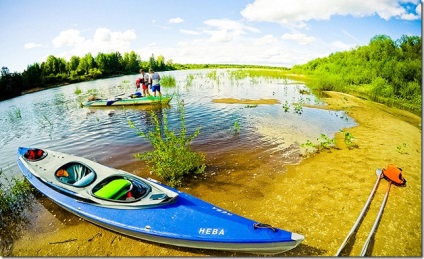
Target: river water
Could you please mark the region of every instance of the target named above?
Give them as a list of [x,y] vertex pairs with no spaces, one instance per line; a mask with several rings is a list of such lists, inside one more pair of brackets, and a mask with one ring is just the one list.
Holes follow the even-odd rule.
[[[161,76],[173,76],[176,80],[176,87],[162,88],[162,94],[175,94],[169,105],[159,106],[86,108],[81,106],[94,92],[99,97],[125,96],[134,92],[138,74],[67,85],[24,95],[0,102],[0,143],[2,147],[2,157],[0,164],[4,177],[22,177],[16,162],[17,147],[22,146],[45,148],[84,157],[117,168],[131,169],[131,165],[136,162],[132,154],[150,150],[151,146],[147,140],[137,135],[136,131],[128,125],[129,120],[142,130],[147,131],[153,127],[152,110],[161,121],[167,115],[170,128],[179,130],[178,98],[184,103],[185,123],[190,135],[200,126],[200,135],[192,141],[192,149],[205,153],[207,166],[205,174],[212,175],[223,173],[230,170],[246,170],[264,163],[270,164],[268,174],[279,174],[284,165],[297,163],[301,160],[302,144],[309,140],[315,143],[322,133],[331,138],[341,129],[355,126],[356,122],[342,111],[331,111],[319,108],[323,103],[311,93],[304,83],[292,80],[261,77],[245,77],[236,79],[230,70],[221,69],[217,70],[195,70],[162,72]],[[280,103],[251,105],[213,102],[222,98],[265,100],[275,99]],[[142,169],[141,176],[150,175],[147,168]],[[201,178],[213,185],[214,178]],[[243,184],[243,178],[239,177],[233,180]],[[31,217],[38,217],[47,211],[42,211]],[[38,231],[36,226],[28,226],[34,232]],[[318,108],[310,108],[304,105],[319,105]],[[49,212],[56,215],[57,207]],[[40,209],[45,205],[37,205]]]
[[[179,114],[177,110],[177,95],[183,100],[188,134],[192,133],[197,127],[201,127],[200,134],[193,142],[193,148],[206,153],[216,153],[260,147],[267,152],[274,152],[283,150],[281,159],[283,163],[291,163],[299,161],[297,154],[303,149],[299,146],[308,140],[315,141],[322,133],[332,138],[339,129],[355,126],[357,124],[342,111],[330,111],[298,105],[298,110],[295,110],[296,104],[322,104],[319,99],[310,93],[300,94],[300,90],[310,91],[303,83],[285,79],[255,78],[248,77],[237,80],[230,76],[230,70],[195,70],[164,72],[161,76],[168,75],[174,77],[177,83],[176,87],[168,88],[162,87],[162,94],[175,94],[169,106],[161,107],[124,107],[86,108],[81,106],[93,92],[102,97],[109,97],[134,92],[137,75],[132,75],[67,85],[24,95],[8,100],[0,102],[0,141],[2,148],[2,157],[0,167],[6,175],[20,175],[16,162],[16,153],[19,146],[47,148],[84,157],[116,167],[134,161],[132,153],[147,151],[151,147],[146,140],[137,135],[135,130],[129,127],[128,119],[144,130],[148,130],[152,125],[151,110],[161,118],[166,114],[171,128],[179,129]],[[276,99],[281,103],[272,105],[262,104],[256,105],[216,103],[212,100],[222,98],[251,99]],[[290,109],[286,112],[282,105],[287,103]]]

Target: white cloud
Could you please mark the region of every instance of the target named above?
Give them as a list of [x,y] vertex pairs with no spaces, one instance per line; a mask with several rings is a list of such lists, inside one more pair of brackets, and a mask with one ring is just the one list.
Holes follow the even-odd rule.
[[80,35],[80,31],[73,29],[68,29],[70,30],[63,31],[56,37],[54,38],[52,42],[55,48],[59,48],[65,46],[73,46],[79,44],[81,44],[85,39],[81,36]]
[[180,29],[179,31],[182,33],[192,35],[200,35],[201,33],[196,31],[190,30]]
[[[304,0],[300,1],[284,0],[256,0],[252,3],[247,5],[241,12],[242,16],[251,21],[261,21],[272,22],[302,28],[306,26],[306,22],[313,20],[329,20],[331,16],[340,15],[344,16],[349,15],[356,17],[372,16],[376,14],[386,20],[393,18],[412,20],[420,19],[420,15],[415,14],[410,12],[396,0],[342,0],[321,0],[318,2],[315,0]],[[400,0],[404,3],[418,4],[416,0]]]
[[236,39],[247,32],[259,32],[257,28],[247,26],[240,22],[232,20],[226,19],[210,19],[203,22],[207,25],[210,26],[202,32],[211,35],[209,40],[213,42],[228,42]]
[[281,36],[281,39],[286,40],[292,40],[296,42],[301,45],[306,45],[311,43],[315,41],[315,38],[311,36],[307,36],[306,34],[300,33],[286,33]]
[[30,49],[42,47],[42,45],[37,43],[31,42],[29,43],[24,44],[24,49]]
[[277,38],[276,38],[272,35],[268,34],[270,35],[263,36],[262,38],[257,39],[254,43],[255,46],[267,45],[273,43],[277,42]]
[[169,20],[169,23],[174,23],[175,24],[184,22],[184,20],[182,18],[178,17],[174,18],[173,18]]
[[[161,44],[144,48],[137,51],[141,56],[142,61],[148,59],[152,52],[156,55],[162,54],[167,60],[172,59],[174,63],[191,63],[216,64],[220,63],[237,64],[250,64],[280,66],[290,67],[295,64],[300,64],[305,63],[311,59],[327,55],[331,53],[331,46],[319,46],[312,45],[305,50],[302,46],[293,41],[284,41],[272,35],[266,35],[259,38],[249,37],[239,37],[227,42],[216,42],[207,37],[193,40],[180,41],[177,45],[167,47]],[[315,49],[317,46],[321,49]]]
[[116,31],[114,32],[107,28],[97,28],[93,35],[92,39],[86,39],[80,35],[80,31],[72,29],[60,32],[58,36],[53,39],[53,45],[57,48],[69,47],[69,49],[63,51],[61,56],[65,58],[69,58],[73,55],[79,56],[83,56],[88,53],[95,55],[100,52],[104,53],[108,53],[116,51],[123,52],[129,51],[132,40],[133,41],[137,38],[134,30]]

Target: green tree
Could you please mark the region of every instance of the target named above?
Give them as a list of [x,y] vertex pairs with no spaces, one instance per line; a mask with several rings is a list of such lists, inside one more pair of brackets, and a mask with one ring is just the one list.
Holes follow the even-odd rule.
[[80,60],[80,57],[76,56],[72,56],[69,62],[68,63],[68,71],[76,71],[78,68]]
[[23,89],[23,78],[21,74],[17,73],[10,73],[8,68],[6,67],[2,67],[1,71],[0,84],[0,99],[5,99],[19,95]]
[[28,89],[32,87],[38,86],[41,84],[42,80],[41,81],[42,75],[42,71],[40,65],[37,63],[35,63],[32,65],[27,66],[27,69],[22,73],[24,88]]
[[123,61],[124,61],[125,72],[128,73],[136,73],[138,72],[140,68],[139,63],[140,59],[133,50],[129,53],[124,53]]
[[149,65],[148,63],[149,68],[153,68],[151,69],[155,70],[157,69],[157,64],[154,56],[153,53],[149,59]]
[[79,76],[80,75],[88,75],[90,70],[91,69],[96,68],[95,60],[91,54],[92,53],[88,53],[82,58],[81,58],[77,68]]
[[157,58],[156,67],[157,65],[156,69],[160,71],[162,71],[166,70],[165,65],[165,59],[163,55],[159,55]]

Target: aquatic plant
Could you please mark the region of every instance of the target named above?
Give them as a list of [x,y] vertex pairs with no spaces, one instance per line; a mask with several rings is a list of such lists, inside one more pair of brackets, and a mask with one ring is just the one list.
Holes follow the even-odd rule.
[[240,125],[238,121],[239,120],[235,120],[233,126],[234,131],[237,135],[240,131]]
[[77,95],[81,94],[82,92],[82,90],[77,86],[76,85],[74,93]]
[[8,116],[11,121],[15,121],[16,119],[20,119],[22,118],[21,109],[15,106],[12,109],[7,111]]
[[288,101],[285,101],[284,105],[283,103],[283,108],[285,112],[288,112],[290,108],[289,103],[288,105]]
[[190,74],[188,76],[187,74],[186,83],[186,87],[188,87],[192,86],[194,78],[195,78],[194,75]]
[[129,121],[130,128],[136,128],[137,134],[149,140],[154,149],[148,152],[134,154],[135,158],[146,161],[150,169],[168,183],[171,187],[181,186],[184,175],[197,174],[203,173],[206,167],[205,163],[205,154],[193,152],[190,147],[191,141],[200,134],[200,127],[198,127],[192,135],[187,135],[187,130],[185,124],[184,104],[178,99],[178,109],[180,117],[180,129],[178,133],[168,127],[168,120],[165,113],[160,123],[158,117],[152,110],[151,115],[154,122],[154,129],[148,132],[144,132],[133,123]]
[[343,131],[345,130],[340,130],[344,137],[344,142],[348,148],[349,149],[358,148],[358,146],[355,142],[355,139],[353,135],[349,132]]
[[294,109],[295,113],[299,114],[299,115],[303,113],[303,108],[301,104],[300,103],[296,103],[294,106]]
[[240,80],[246,78],[249,76],[249,73],[245,70],[238,69],[240,70],[233,70],[229,71],[229,73],[231,80],[237,80],[235,81]]
[[324,134],[321,133],[319,138],[315,139],[317,140],[317,143],[313,143],[312,141],[308,140],[300,145],[303,149],[304,147],[306,151],[306,153],[318,152],[318,153],[324,150],[328,150],[332,148],[335,148],[335,139],[330,138]]
[[315,144],[311,141],[308,139],[306,142],[301,144],[300,146],[305,149],[306,153],[310,153],[313,152],[318,149],[316,144]]
[[166,87],[175,87],[176,85],[176,80],[173,76],[169,75],[164,75],[161,77],[160,84],[161,86]]
[[210,79],[215,81],[218,80],[217,71],[215,70],[213,71],[212,71],[206,74],[206,77]]
[[332,147],[334,147],[335,141],[335,139],[330,138],[324,134],[321,133],[319,138],[316,139],[318,140],[320,147],[322,147],[324,149],[328,149]]
[[6,256],[10,254],[13,243],[20,235],[22,229],[28,221],[25,215],[26,209],[31,207],[32,200],[28,198],[32,189],[30,185],[27,181],[15,178],[15,177],[10,178],[6,177],[2,169],[0,169],[0,247],[1,255]]

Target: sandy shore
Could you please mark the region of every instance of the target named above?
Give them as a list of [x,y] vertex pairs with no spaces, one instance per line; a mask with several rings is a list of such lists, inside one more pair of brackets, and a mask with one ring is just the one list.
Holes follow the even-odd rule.
[[[214,177],[213,181],[197,181],[181,190],[192,194],[235,213],[288,230],[305,235],[305,240],[297,248],[277,256],[330,256],[334,255],[357,218],[371,191],[376,179],[375,168],[382,168],[392,163],[402,168],[407,182],[406,187],[392,186],[385,209],[373,241],[370,245],[367,255],[376,256],[422,256],[422,147],[421,118],[410,113],[345,94],[334,92],[328,92],[329,97],[323,100],[328,103],[327,109],[343,110],[360,124],[347,130],[355,137],[358,148],[348,149],[344,143],[341,134],[336,135],[338,149],[334,149],[311,156],[299,164],[282,167],[263,160],[249,160],[250,155],[242,152],[238,155],[227,158],[226,163],[238,162],[243,165],[236,170],[229,171],[225,169]],[[45,201],[34,224],[36,230],[28,233],[14,244],[12,256],[251,256],[245,254],[182,248],[145,242],[117,234],[81,220]],[[370,208],[352,241],[341,255],[358,256],[372,226],[389,183],[382,179]],[[139,161],[121,168],[122,169],[142,176]],[[54,214],[47,212],[51,209],[55,209]]]

